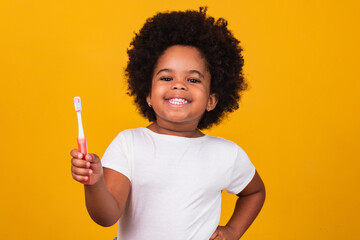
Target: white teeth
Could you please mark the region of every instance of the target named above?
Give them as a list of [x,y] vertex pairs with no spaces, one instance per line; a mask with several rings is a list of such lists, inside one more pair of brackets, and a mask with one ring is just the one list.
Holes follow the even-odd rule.
[[176,105],[184,104],[188,103],[188,101],[184,99],[180,98],[172,98],[168,100],[171,104],[178,104]]

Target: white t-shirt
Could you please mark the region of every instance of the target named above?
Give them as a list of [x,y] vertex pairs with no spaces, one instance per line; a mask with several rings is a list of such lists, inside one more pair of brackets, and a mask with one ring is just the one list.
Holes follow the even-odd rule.
[[236,144],[222,138],[206,135],[196,138],[189,138],[155,133],[146,127],[121,131],[107,149],[102,159],[103,166],[117,171],[126,176],[131,182],[131,191],[125,211],[119,221],[118,240],[186,240],[190,239],[201,240],[208,240],[219,224],[221,207],[221,194],[224,189],[231,193],[237,194],[243,190],[252,179],[255,173],[255,169],[245,152]]

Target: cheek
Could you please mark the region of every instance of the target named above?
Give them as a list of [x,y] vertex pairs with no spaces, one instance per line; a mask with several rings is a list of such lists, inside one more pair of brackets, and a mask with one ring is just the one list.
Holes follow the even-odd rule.
[[204,86],[202,87],[198,89],[197,89],[196,93],[199,98],[208,99],[210,95],[210,90],[205,87],[207,86]]
[[198,102],[199,105],[197,105],[201,108],[206,108],[208,103],[209,98],[209,94],[205,91],[201,91],[196,94],[196,98]]
[[165,88],[162,86],[154,85],[151,91],[151,99],[153,100],[162,99],[164,96],[165,92]]

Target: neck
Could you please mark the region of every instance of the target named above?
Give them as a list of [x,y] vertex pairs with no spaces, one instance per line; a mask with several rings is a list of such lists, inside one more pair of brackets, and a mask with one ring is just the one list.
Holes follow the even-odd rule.
[[158,122],[154,122],[156,123],[153,123],[146,128],[148,128],[153,131],[157,133],[162,134],[177,136],[193,138],[200,137],[204,135],[204,134],[195,127],[185,126],[170,126],[159,124]]

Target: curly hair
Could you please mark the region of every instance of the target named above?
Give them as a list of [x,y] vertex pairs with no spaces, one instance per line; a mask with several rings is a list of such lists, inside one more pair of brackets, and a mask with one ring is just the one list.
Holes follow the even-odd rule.
[[242,49],[238,41],[227,27],[227,22],[224,18],[215,19],[206,15],[207,8],[201,7],[199,11],[190,10],[159,13],[153,17],[148,19],[139,32],[130,43],[130,47],[127,51],[129,59],[125,72],[128,83],[128,94],[134,97],[134,101],[142,115],[152,122],[156,120],[156,116],[154,110],[147,105],[146,98],[151,90],[153,73],[158,59],[168,47],[175,45],[180,45],[196,47],[202,54],[205,58],[211,75],[210,93],[216,93],[219,99],[215,109],[209,112],[205,112],[198,125],[198,129],[204,129],[209,128],[214,124],[218,124],[224,116],[228,113],[238,109],[241,92],[247,88],[242,71],[244,63],[243,56],[241,55]]

